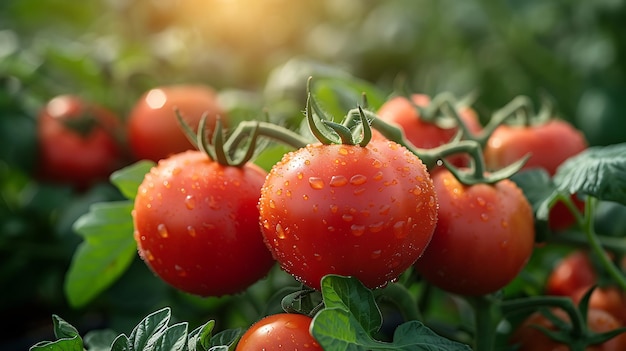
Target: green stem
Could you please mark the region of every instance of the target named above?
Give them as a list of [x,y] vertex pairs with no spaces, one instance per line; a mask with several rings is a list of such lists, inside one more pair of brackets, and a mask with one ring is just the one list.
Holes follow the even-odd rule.
[[613,262],[602,245],[595,232],[594,221],[595,210],[597,206],[597,198],[590,196],[588,196],[585,203],[585,213],[583,227],[587,240],[591,249],[597,256],[600,260],[601,264],[606,271],[614,280],[618,284],[620,288],[626,290],[626,277]]
[[494,349],[495,335],[495,331],[496,327],[494,318],[493,318],[496,313],[496,308],[500,304],[496,304],[491,296],[479,296],[468,298],[468,300],[474,308],[475,320],[475,335],[474,340],[475,344],[474,346],[476,351],[490,351]]
[[237,128],[233,131],[232,136],[225,144],[225,150],[232,150],[250,134],[258,127],[258,135],[267,137],[297,149],[304,147],[312,141],[291,130],[269,122],[257,121],[243,121],[238,124]]
[[[587,235],[578,231],[567,231],[550,237],[550,242],[558,244],[573,245],[583,247],[588,247],[588,242]],[[596,234],[596,238],[599,242],[601,246],[609,251],[619,254],[626,254],[626,241],[620,237],[611,237],[609,236]]]

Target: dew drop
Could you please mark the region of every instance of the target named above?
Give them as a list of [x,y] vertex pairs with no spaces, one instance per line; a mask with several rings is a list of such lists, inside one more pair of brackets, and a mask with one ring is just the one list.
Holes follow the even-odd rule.
[[303,200],[308,200],[309,198],[309,196],[305,194],[302,196]]
[[338,151],[339,154],[342,155],[348,155],[348,149],[344,147],[341,147]]
[[359,225],[353,224],[351,227],[351,232],[354,236],[358,237],[363,235],[365,231],[365,226],[363,225]]
[[482,221],[486,222],[487,221],[489,220],[489,217],[487,213],[481,213],[480,217]]
[[298,177],[296,178],[300,180],[303,179],[303,174],[302,172],[298,172],[296,176]]
[[374,223],[369,225],[368,227],[370,231],[370,232],[375,233],[380,232],[384,227],[384,222],[380,221],[381,222]]
[[333,214],[338,212],[339,208],[337,205],[330,205],[330,210]]
[[508,228],[509,225],[507,221],[506,220],[502,220],[501,223],[501,227],[504,228]]
[[187,230],[188,234],[192,237],[196,237],[197,235],[196,229],[193,226],[189,225],[191,226],[187,226]]
[[380,257],[382,253],[382,250],[376,250],[372,251],[372,252],[370,256],[372,259],[376,259]]
[[486,202],[484,198],[480,197],[477,197],[476,200],[477,204],[482,207],[483,206],[485,206]]
[[269,202],[269,207],[273,209],[277,208],[276,207],[275,201],[270,199]]
[[391,207],[388,205],[383,205],[380,207],[379,214],[384,216],[389,214]]
[[192,210],[195,208],[196,203],[195,199],[193,195],[187,195],[185,198],[184,202],[187,209]]
[[357,188],[359,189],[355,189],[353,192],[354,195],[359,195],[365,192],[367,190],[364,188]]
[[311,161],[307,159],[307,160],[304,161],[304,164],[308,166],[309,164],[310,166]]
[[332,226],[328,226],[327,229],[329,232],[333,232],[337,229],[336,228]]
[[171,188],[171,184],[168,180],[164,180],[163,182],[163,186],[167,189]]
[[329,185],[332,187],[341,187],[346,185],[347,183],[348,185],[348,180],[345,176],[339,175],[334,175],[336,176],[332,176]]
[[284,186],[287,187],[290,185],[289,179],[288,181],[287,179],[284,183]]
[[324,188],[324,182],[321,178],[317,177],[310,177],[309,180],[310,187],[316,190],[319,190]]
[[372,162],[372,166],[375,168],[380,168],[384,165],[383,164],[380,160],[376,159],[375,158]]
[[429,199],[429,203],[427,204],[431,207],[435,207],[436,205],[436,201],[434,196],[430,196]]
[[382,180],[383,176],[383,173],[379,171],[379,172],[376,173],[373,177],[373,178],[375,181],[379,181]]
[[342,217],[343,220],[347,222],[351,222],[354,218],[352,215],[348,214],[343,214]]
[[398,239],[402,239],[407,237],[408,233],[409,232],[405,230],[405,221],[397,221],[393,226],[393,230],[394,236]]
[[276,224],[275,229],[276,232],[276,236],[280,239],[285,239],[286,236],[284,231],[281,225],[282,224]]
[[169,236],[168,230],[167,229],[165,225],[165,224],[162,223],[157,226],[157,230],[159,234],[162,238],[168,238]]
[[174,268],[176,272],[179,277],[185,277],[187,276],[187,272],[180,266],[179,265],[175,265]]
[[275,192],[277,196],[283,195],[282,194],[282,189],[279,189]]
[[314,253],[313,255],[316,261],[321,261],[322,259],[321,255],[318,253]]
[[418,196],[422,194],[422,190],[421,187],[417,186],[415,186],[412,191],[412,193],[416,196]]
[[350,184],[355,185],[362,185],[366,183],[367,181],[367,177],[358,173],[350,178]]
[[176,167],[172,169],[172,174],[174,175],[178,175],[182,170],[181,168],[177,167]]

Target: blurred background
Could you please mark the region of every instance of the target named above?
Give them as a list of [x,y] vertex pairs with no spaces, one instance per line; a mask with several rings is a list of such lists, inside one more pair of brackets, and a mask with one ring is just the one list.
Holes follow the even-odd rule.
[[[299,114],[304,107],[307,76],[349,75],[369,82],[390,94],[401,79],[412,91],[435,94],[448,90],[459,95],[478,92],[475,107],[483,120],[518,95],[525,94],[537,103],[542,93],[552,97],[559,115],[581,128],[592,145],[605,145],[626,141],[626,5],[624,0],[529,0],[525,1],[485,0],[385,0],[96,0],[77,2],[58,0],[4,0],[0,2],[0,287],[0,312],[11,326],[0,331],[0,349],[21,349],[51,334],[50,315],[56,313],[84,330],[106,326],[125,332],[146,314],[163,305],[179,306],[178,319],[205,321],[208,317],[227,315],[236,322],[233,304],[246,304],[243,297],[200,299],[181,295],[158,282],[141,262],[134,264],[122,279],[94,303],[78,310],[69,307],[63,295],[63,278],[79,239],[70,226],[93,202],[120,199],[120,194],[107,183],[79,193],[70,188],[37,183],[30,177],[37,159],[35,125],[39,108],[55,95],[72,93],[107,106],[124,119],[137,98],[155,85],[179,83],[203,83],[214,87],[228,110],[253,114],[265,107],[278,114]],[[272,278],[278,286],[286,282],[278,271]],[[262,291],[255,298],[267,299]]]

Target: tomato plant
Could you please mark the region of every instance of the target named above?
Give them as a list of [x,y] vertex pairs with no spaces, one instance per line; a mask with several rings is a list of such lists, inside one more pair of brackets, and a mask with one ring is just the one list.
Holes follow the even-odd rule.
[[[562,343],[551,339],[536,327],[541,327],[551,330],[557,329],[552,322],[541,312],[535,312],[527,317],[521,325],[516,329],[511,338],[511,343],[519,345],[518,351],[568,350],[571,349]],[[591,308],[587,312],[587,323],[590,330],[596,333],[608,332],[619,328],[621,325],[614,317],[605,311]],[[626,346],[626,334],[621,334],[598,345],[589,345],[584,350],[609,351],[625,350]],[[564,311],[557,309],[550,310],[556,317],[562,321],[570,320]]]
[[[616,286],[601,286],[594,289],[590,296],[589,303],[590,308],[602,310],[607,312],[617,319],[622,326],[626,326],[626,293]],[[579,303],[590,287],[582,287],[573,292],[571,296],[574,302],[575,303]]]
[[85,188],[97,181],[102,181],[107,179],[111,172],[122,166],[125,162],[122,145],[117,136],[122,127],[118,116],[108,109],[73,95],[61,95],[52,99],[41,109],[38,119],[37,132],[39,145],[38,166],[38,176],[43,180],[71,184],[81,188]]
[[[421,148],[430,149],[437,147],[452,141],[459,129],[457,121],[447,115],[445,118],[433,114],[426,116],[421,115],[426,111],[420,112],[419,108],[428,108],[432,103],[430,96],[423,94],[413,94],[408,98],[400,96],[392,98],[386,102],[378,109],[377,113],[380,119],[398,125],[403,131],[408,141],[417,147]],[[476,133],[480,132],[482,128],[477,114],[470,106],[464,106],[459,109],[459,117],[471,133]],[[462,156],[454,156],[449,159],[455,165],[462,166],[466,164],[466,159]]]
[[311,324],[312,318],[305,315],[293,313],[280,313],[265,317],[252,325],[242,336],[236,348],[237,351],[260,350],[323,350],[310,333],[309,329]]
[[532,209],[521,191],[514,183],[507,179],[502,180],[493,185],[487,184],[463,185],[448,169],[433,174],[433,180],[439,203],[438,220],[432,240],[422,256],[415,264],[416,269],[427,281],[447,291],[464,295],[481,295],[491,293],[502,288],[517,276],[529,259],[534,247],[534,233]]
[[227,125],[228,118],[217,100],[217,94],[213,88],[202,85],[172,85],[156,87],[146,92],[135,104],[129,114],[127,122],[129,144],[134,157],[139,160],[144,159],[151,160],[155,162],[176,153],[195,148],[180,129],[176,116],[176,108],[178,110],[187,124],[195,128],[204,114],[207,113],[207,126],[206,131],[210,139],[215,125],[215,120],[219,115],[223,124]]
[[134,203],[133,218],[135,230],[134,235],[141,256],[149,267],[161,278],[182,291],[205,296],[217,296],[239,292],[266,275],[274,262],[263,242],[259,228],[257,203],[266,172],[253,164],[247,163],[241,167],[225,166],[211,159],[204,152],[189,150],[162,160],[146,174]]
[[373,288],[383,286],[395,279],[416,261],[430,240],[437,218],[437,201],[431,179],[420,159],[393,141],[377,141],[366,146],[335,144],[313,144],[288,154],[270,170],[264,185],[259,203],[263,233],[267,245],[282,268],[310,287],[319,288],[320,280],[325,274],[338,274],[358,277],[367,286]]

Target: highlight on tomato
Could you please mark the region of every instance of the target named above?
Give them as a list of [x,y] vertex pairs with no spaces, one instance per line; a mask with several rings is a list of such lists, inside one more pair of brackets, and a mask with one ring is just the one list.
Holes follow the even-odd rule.
[[123,165],[125,161],[122,143],[119,136],[122,127],[121,120],[114,112],[96,103],[88,101],[76,95],[69,94],[57,96],[50,100],[46,104],[40,111],[37,122],[38,150],[38,164],[37,175],[41,180],[72,185],[83,189],[99,181],[106,181],[111,173]]
[[228,126],[228,117],[218,101],[217,92],[208,85],[170,85],[156,87],[144,93],[131,110],[127,120],[128,138],[131,151],[134,157],[139,160],[146,159],[156,162],[173,154],[195,148],[181,130],[176,117],[176,109],[180,114],[186,123],[196,131],[201,118],[206,114],[206,134],[210,139],[215,128],[217,115],[219,116],[224,126]]

